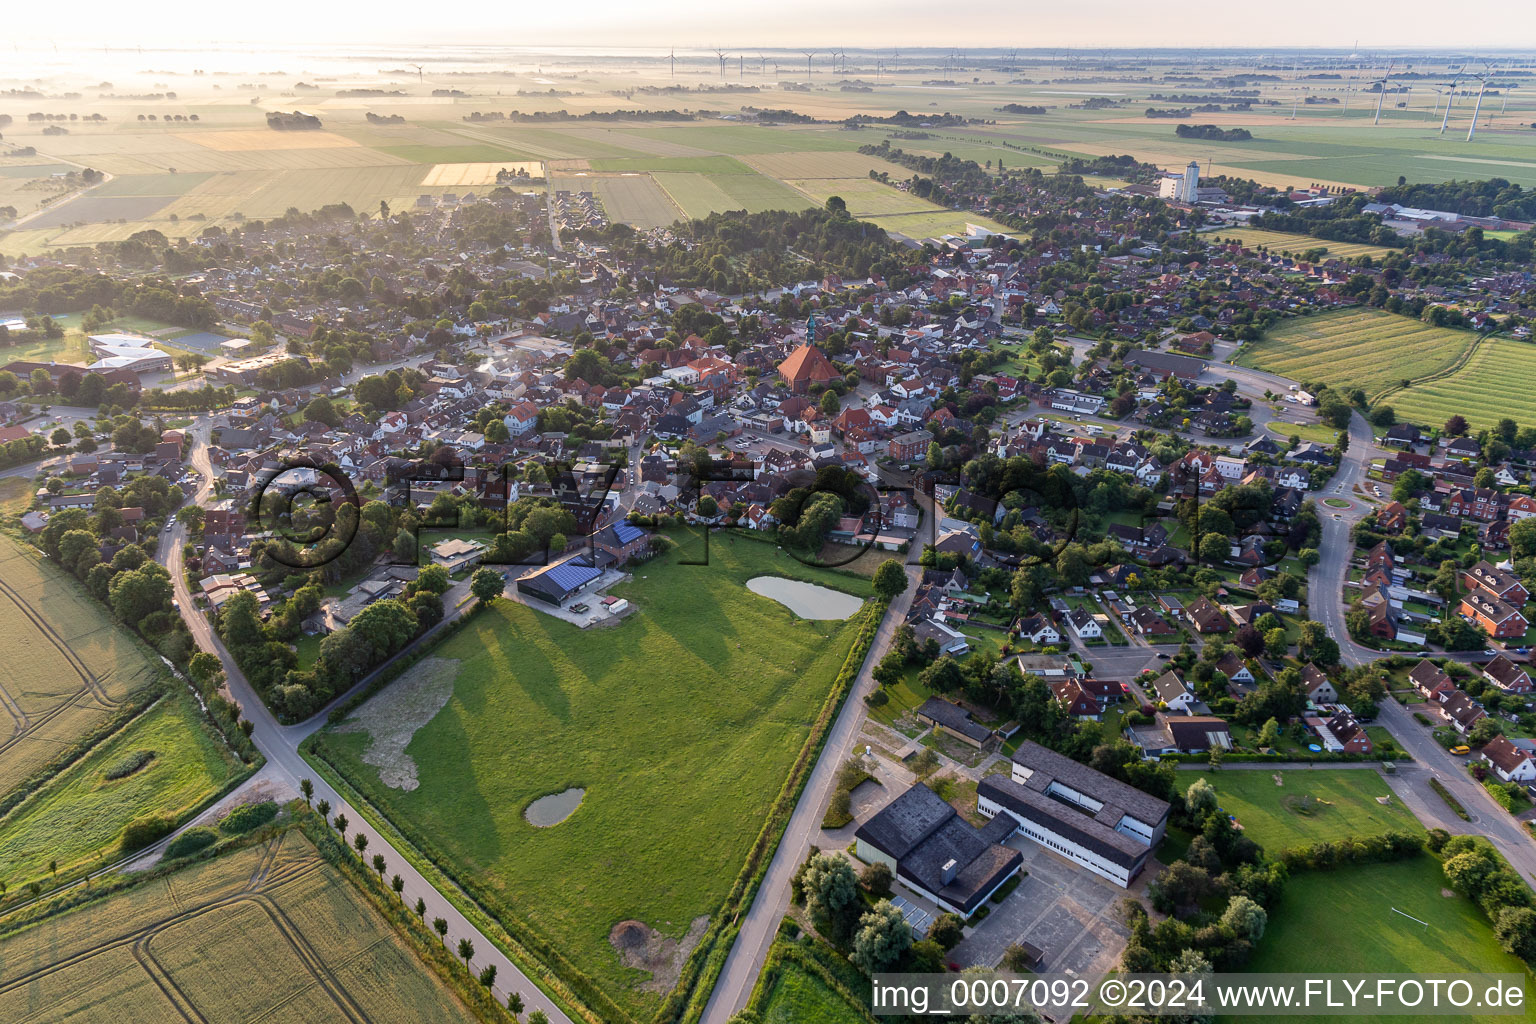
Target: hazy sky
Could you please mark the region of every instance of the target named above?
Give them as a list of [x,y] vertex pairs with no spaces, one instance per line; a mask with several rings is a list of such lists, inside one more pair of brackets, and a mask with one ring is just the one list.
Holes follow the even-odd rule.
[[1529,0],[1351,0],[1329,7],[1220,0],[1029,0],[965,2],[914,0],[584,0],[575,3],[475,0],[430,5],[414,0],[381,0],[363,5],[321,0],[265,0],[256,4],[179,0],[126,3],[121,0],[79,0],[65,5],[20,0],[7,6],[6,34],[15,40],[52,41],[64,48],[70,39],[126,46],[208,41],[403,43],[418,41],[544,46],[772,47],[991,46],[1100,48],[1146,46],[1351,47],[1358,36],[1362,50],[1392,47],[1536,47],[1536,2]]

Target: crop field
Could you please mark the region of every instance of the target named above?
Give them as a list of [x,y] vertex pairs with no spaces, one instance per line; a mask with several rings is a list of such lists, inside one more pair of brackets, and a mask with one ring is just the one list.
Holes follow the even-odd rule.
[[1324,249],[1329,256],[1345,259],[1350,259],[1366,255],[1379,258],[1396,251],[1390,248],[1366,244],[1329,241],[1308,236],[1254,228],[1224,228],[1209,233],[1207,237],[1211,241],[1233,239],[1250,248],[1263,248],[1283,255],[1287,253],[1298,255],[1312,249]]
[[375,147],[378,151],[419,164],[479,164],[516,161],[521,158],[505,149],[488,144],[442,145],[381,146]]
[[554,174],[552,184],[556,190],[591,191],[601,199],[607,215],[612,221],[628,223],[642,229],[666,226],[682,218],[683,214],[649,174],[638,173],[606,174],[579,172],[569,175]]
[[1388,396],[1386,401],[1393,406],[1399,420],[1437,427],[1452,415],[1460,413],[1474,429],[1493,426],[1500,418],[1509,417],[1523,424],[1533,422],[1532,380],[1536,380],[1536,344],[1501,338],[1491,338],[1480,343],[1466,364],[1445,377],[1409,387]]
[[[511,600],[500,601],[434,650],[433,663],[457,662],[449,687],[430,703],[384,690],[356,713],[367,718],[380,700],[399,703],[387,750],[370,751],[381,739],[353,719],[315,735],[314,749],[408,835],[429,838],[431,854],[498,916],[555,944],[623,1009],[639,1019],[654,1013],[671,980],[623,963],[609,936],[624,921],[685,953],[727,893],[852,643],[857,621],[808,621],[746,588],[747,579],[767,575],[805,580],[868,598],[869,582],[805,566],[767,544],[718,536],[710,542],[708,566],[680,564],[674,552],[636,569],[633,581],[612,589],[638,610],[616,625],[584,631]],[[534,828],[522,814],[532,800],[574,788],[586,791],[570,818],[550,827]],[[414,773],[415,788],[393,788],[380,779],[383,770],[400,786],[402,768]]]
[[[353,886],[297,829],[288,829],[268,841],[203,861],[11,931],[0,938],[0,1001],[35,1023],[91,1019],[110,1006],[112,1018],[124,1021],[214,1021],[259,1020],[280,1024],[341,1020],[362,1024],[469,1023],[477,1019]],[[236,965],[261,967],[240,972],[240,985],[230,985],[230,970]]]
[[[93,868],[117,859],[119,833],[132,818],[161,811],[177,821],[200,807],[242,769],[239,761],[207,727],[193,698],[180,691],[164,698],[26,798],[0,822],[0,875],[14,886],[49,875],[49,861],[56,862],[59,874],[67,877],[78,868]],[[153,754],[143,766],[120,778],[112,778],[143,750]]]
[[[1316,971],[1408,974],[1418,976],[1480,972],[1514,973],[1525,977],[1527,1005],[1532,991],[1530,971],[1502,948],[1476,904],[1448,890],[1438,860],[1428,855],[1394,863],[1341,867],[1335,870],[1298,872],[1291,877],[1246,970],[1259,973]],[[1465,1015],[1457,1020],[1493,1023],[1514,1018],[1494,1015]],[[1338,1016],[1286,1017],[1287,1021],[1322,1024]],[[1424,1018],[1372,1016],[1373,1021],[1407,1024]],[[1218,1018],[1236,1023],[1253,1018]],[[1403,914],[1427,923],[1427,929]]]
[[714,212],[743,209],[749,212],[802,209],[812,205],[810,200],[781,182],[753,173],[704,174],[700,173],[669,171],[652,173],[652,177],[669,198],[690,218],[703,218]]
[[1301,381],[1318,382],[1340,387],[1361,387],[1370,397],[1403,382],[1446,370],[1468,351],[1476,337],[1471,332],[1431,326],[1413,319],[1373,309],[1347,309],[1281,321],[1260,340],[1247,344],[1234,362]]
[[531,176],[544,176],[543,163],[513,160],[501,162],[440,163],[432,166],[420,184],[424,186],[461,187],[495,185],[498,173],[504,170],[514,173],[525,171]]
[[[1375,772],[1361,769],[1279,771],[1258,769],[1199,774],[1216,789],[1221,808],[1236,817],[1246,834],[1272,852],[1353,835],[1362,836],[1394,831],[1416,831],[1421,827],[1412,813],[1403,806]],[[1184,779],[1185,773],[1180,774],[1186,788],[1195,778]]]
[[0,658],[0,730],[0,792],[4,794],[106,718],[131,695],[154,682],[159,671],[125,631],[111,622],[102,608],[77,589],[78,584],[8,538],[0,537]]

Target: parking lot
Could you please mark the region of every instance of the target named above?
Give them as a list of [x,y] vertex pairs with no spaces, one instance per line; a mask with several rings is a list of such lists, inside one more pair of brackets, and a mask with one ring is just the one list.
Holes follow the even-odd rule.
[[1118,918],[1116,904],[1126,895],[1141,895],[1154,870],[1151,866],[1128,891],[1083,869],[1022,836],[1015,836],[1006,844],[1023,852],[1025,876],[1016,890],[999,904],[992,904],[990,914],[950,953],[950,959],[962,967],[975,965],[992,967],[998,964],[1008,946],[1024,940],[1044,952],[1039,971],[1066,972],[1093,977],[1109,970],[1118,960],[1128,939],[1128,930]]

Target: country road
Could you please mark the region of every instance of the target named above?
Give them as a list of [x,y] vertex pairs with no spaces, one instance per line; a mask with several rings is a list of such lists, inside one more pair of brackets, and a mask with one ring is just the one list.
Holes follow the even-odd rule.
[[[476,971],[494,963],[497,976],[493,991],[503,1003],[511,992],[520,993],[529,1012],[539,1008],[553,1021],[569,1024],[571,1019],[413,867],[409,860],[353,806],[324,781],[297,751],[301,741],[326,723],[325,709],[298,725],[281,725],[261,701],[203,614],[194,610],[192,595],[184,579],[182,549],[186,540],[185,525],[179,519],[163,539],[158,558],[170,572],[180,612],[199,647],[218,656],[224,668],[229,694],[240,705],[242,716],[254,724],[251,739],[268,764],[235,792],[241,794],[262,786],[281,786],[297,797],[299,779],[310,778],[314,785],[314,801],[329,800],[332,817],[345,813],[350,834],[367,834],[369,855],[383,852],[387,861],[386,875],[399,874],[405,883],[402,897],[408,906],[420,898],[426,902],[426,920],[441,917],[448,921],[447,944],[455,947],[460,938],[468,938],[474,946]],[[191,463],[203,479],[191,502],[202,505],[213,493],[213,476],[207,448],[212,423],[206,414],[193,423]],[[423,642],[470,607],[454,608],[457,596],[467,596],[467,585],[461,583],[445,595],[445,618],[419,642]],[[361,680],[350,693],[370,682],[372,675]],[[333,704],[346,699],[343,694]]]

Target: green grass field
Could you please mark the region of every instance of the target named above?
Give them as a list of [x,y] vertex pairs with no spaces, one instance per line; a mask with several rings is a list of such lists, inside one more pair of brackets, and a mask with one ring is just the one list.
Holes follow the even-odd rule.
[[340,870],[325,860],[302,833],[292,828],[263,843],[244,847],[101,897],[28,926],[0,922],[0,982],[11,1020],[234,1021],[355,1021],[384,1024],[473,1022],[479,1020]]
[[[206,725],[191,696],[178,692],[165,698],[50,781],[0,821],[0,875],[13,887],[48,876],[48,861],[56,861],[60,876],[112,862],[121,854],[116,843],[124,825],[142,815],[163,811],[179,820],[221,789],[240,769],[239,761]],[[139,750],[155,753],[148,764],[122,779],[108,779],[105,774]]]
[[781,969],[782,973],[765,1002],[762,1014],[763,1024],[805,1024],[810,1021],[819,1024],[864,1024],[868,1017],[859,1013],[840,995],[814,976],[791,963],[785,963]]
[[1521,423],[1533,421],[1531,383],[1536,377],[1536,344],[1509,339],[1492,338],[1482,342],[1464,367],[1446,377],[1391,393],[1386,400],[1394,409],[1400,421],[1438,427],[1454,414],[1462,414],[1474,429],[1493,426],[1499,418],[1510,417]]
[[1245,345],[1235,363],[1302,381],[1347,388],[1360,387],[1371,397],[1405,380],[1416,379],[1447,369],[1468,350],[1475,338],[1473,332],[1434,327],[1412,319],[1374,309],[1345,309],[1281,321],[1260,340]]
[[[585,631],[511,601],[499,601],[433,652],[458,664],[446,706],[420,725],[404,751],[415,763],[420,787],[409,791],[385,786],[377,768],[363,761],[372,740],[365,732],[318,733],[314,748],[406,832],[430,838],[431,852],[494,913],[550,940],[636,1019],[654,1012],[661,995],[642,989],[650,974],[622,964],[608,937],[618,923],[636,919],[677,940],[694,920],[712,915],[728,891],[854,639],[855,623],[806,621],[744,586],[753,577],[767,574],[817,582],[867,598],[868,581],[806,567],[766,543],[717,535],[710,541],[708,566],[683,565],[673,553],[636,569],[634,580],[611,591],[632,601],[638,611],[614,626]],[[557,826],[536,829],[522,815],[530,801],[574,786],[587,790],[578,810]]]
[[[1374,972],[1419,975],[1495,972],[1525,975],[1528,1004],[1532,988],[1529,971],[1516,958],[1502,950],[1477,905],[1447,889],[1438,861],[1430,855],[1394,863],[1344,867],[1328,872],[1303,872],[1292,876],[1251,961],[1242,969],[1249,972]],[[1314,1024],[1339,1020],[1338,1016],[1287,1016],[1283,1020]],[[1522,1017],[1466,1015],[1455,1018],[1460,1021],[1493,1022],[1514,1020]],[[1370,1016],[1370,1020],[1405,1024],[1425,1018]],[[1218,1018],[1233,1022],[1256,1020],[1252,1017]],[[1427,929],[1401,914],[1427,922]]]
[[572,175],[554,175],[552,186],[558,190],[593,191],[601,200],[610,221],[628,223],[642,229],[669,225],[682,217],[682,212],[648,174],[625,173],[616,175],[578,172]]
[[1357,243],[1334,242],[1300,235],[1254,228],[1219,228],[1206,236],[1212,243],[1234,239],[1249,248],[1264,248],[1274,253],[1299,255],[1312,249],[1321,248],[1330,256],[1346,259],[1367,255],[1378,258],[1397,251],[1386,247]]
[[[1363,769],[1318,769],[1277,771],[1260,768],[1213,772],[1179,773],[1180,783],[1186,790],[1196,777],[1204,778],[1216,789],[1222,809],[1235,816],[1245,833],[1272,853],[1350,835],[1368,835],[1397,830],[1416,831],[1421,827],[1411,812],[1404,807],[1374,771]],[[1382,796],[1390,799],[1385,805],[1376,801]],[[1284,783],[1276,786],[1276,774]]]

